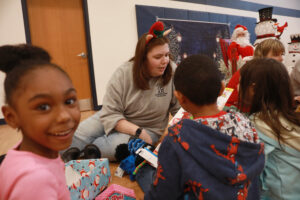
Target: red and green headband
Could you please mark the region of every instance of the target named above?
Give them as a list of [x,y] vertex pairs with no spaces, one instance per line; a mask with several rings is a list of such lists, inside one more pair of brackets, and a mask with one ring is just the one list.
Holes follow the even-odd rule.
[[146,37],[146,44],[153,38],[160,38],[168,35],[171,31],[171,29],[165,30],[164,29],[164,24],[160,21],[158,21],[154,23],[151,27]]

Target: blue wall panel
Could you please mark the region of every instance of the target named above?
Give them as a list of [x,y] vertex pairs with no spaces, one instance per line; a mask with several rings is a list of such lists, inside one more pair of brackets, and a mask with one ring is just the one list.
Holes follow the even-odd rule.
[[255,39],[255,35],[254,30],[256,23],[256,18],[245,17],[214,13],[197,11],[194,11],[183,9],[166,8],[160,7],[148,6],[136,5],[136,13],[138,28],[138,34],[139,38],[143,33],[147,33],[150,27],[156,20],[158,18],[176,19],[187,20],[203,21],[210,22],[225,23],[229,24],[230,30],[230,34],[238,23],[247,27],[250,33],[251,37],[251,43],[254,43]]
[[[237,9],[242,10],[253,11],[257,11],[262,8],[269,7],[271,6],[269,5],[262,4],[250,2],[238,0],[174,0],[176,1],[192,3],[199,4],[209,5],[221,7]],[[295,9],[286,8],[273,6],[273,14],[278,15],[294,17],[300,18],[300,0],[299,3]]]
[[179,19],[188,20],[188,12],[187,10],[175,9],[170,8],[168,9],[164,9],[165,13],[164,11],[164,18],[173,19]]
[[191,20],[197,20],[201,19],[203,21],[209,21],[209,13],[205,12],[193,11],[189,11],[188,14],[188,18]]

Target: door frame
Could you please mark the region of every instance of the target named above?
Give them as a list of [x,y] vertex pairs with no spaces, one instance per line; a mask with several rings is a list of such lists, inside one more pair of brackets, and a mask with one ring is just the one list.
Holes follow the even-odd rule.
[[[98,105],[96,88],[95,81],[94,67],[93,63],[92,48],[91,43],[90,28],[89,24],[88,5],[87,0],[82,0],[84,19],[84,26],[86,39],[86,43],[88,63],[88,67],[90,78],[91,93],[92,97],[93,109],[96,110],[100,110],[102,106]],[[30,32],[29,21],[27,5],[27,1],[25,0],[21,0],[23,16],[24,20],[24,24],[26,41],[27,44],[31,44],[31,37]]]

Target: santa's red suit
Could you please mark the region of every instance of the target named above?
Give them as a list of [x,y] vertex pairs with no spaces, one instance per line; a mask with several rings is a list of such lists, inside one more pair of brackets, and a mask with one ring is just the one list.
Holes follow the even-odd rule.
[[242,46],[237,43],[234,41],[233,41],[228,48],[228,56],[230,61],[232,62],[233,58],[234,59],[237,61],[241,55],[242,58],[250,56],[253,56],[254,50],[255,49],[251,46]]
[[[238,24],[235,28],[231,38],[232,41],[229,47],[228,48],[227,53],[228,57],[231,62],[232,63],[237,61],[241,57],[242,59],[249,56],[253,56],[254,52],[254,49],[252,45],[250,44],[249,39],[249,33],[246,27]],[[244,43],[242,44],[241,45],[240,38],[242,38]],[[243,34],[243,36],[239,36],[239,34]]]
[[[232,68],[233,67],[235,62],[236,64],[239,59],[251,58],[252,57],[254,53],[254,49],[252,45],[250,44],[249,39],[249,33],[246,27],[241,25],[237,25],[232,35],[231,40],[233,41],[230,45],[228,49],[228,57],[232,64]],[[238,107],[238,92],[237,87],[239,84],[240,75],[239,70],[242,66],[236,66],[236,70],[233,70],[233,74],[226,87],[234,89],[231,95],[226,104],[227,107],[233,106]],[[238,43],[239,39],[239,37],[242,37],[244,44],[242,45]],[[239,36],[242,32],[243,36]],[[244,62],[240,63],[244,65]]]
[[238,94],[238,87],[240,79],[240,70],[238,70],[232,77],[228,83],[226,87],[234,89],[231,95],[225,105],[226,107],[230,107],[233,106],[237,108],[242,112],[246,113],[250,111],[250,109],[249,107],[245,107],[241,108],[238,102],[239,97]]
[[234,89],[231,95],[225,105],[226,106],[228,107],[233,106],[238,107],[238,93],[237,86],[239,85],[240,77],[240,70],[238,70],[238,71],[234,73],[234,74],[231,78],[226,87]]

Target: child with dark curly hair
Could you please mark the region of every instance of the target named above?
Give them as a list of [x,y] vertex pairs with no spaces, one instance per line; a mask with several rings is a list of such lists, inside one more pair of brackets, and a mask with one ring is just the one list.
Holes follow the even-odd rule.
[[217,66],[210,57],[202,55],[193,55],[182,61],[176,70],[174,75],[175,95],[184,110],[192,114],[192,119],[183,119],[169,129],[168,135],[164,139],[160,147],[158,154],[158,166],[155,179],[151,188],[145,195],[145,199],[193,199],[230,200],[234,199],[255,200],[259,199],[258,180],[258,176],[262,171],[264,164],[264,159],[263,146],[260,142],[255,129],[248,118],[237,112],[227,112],[219,110],[217,103],[217,98],[223,91],[224,87],[221,76]]

